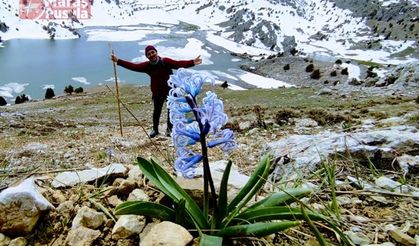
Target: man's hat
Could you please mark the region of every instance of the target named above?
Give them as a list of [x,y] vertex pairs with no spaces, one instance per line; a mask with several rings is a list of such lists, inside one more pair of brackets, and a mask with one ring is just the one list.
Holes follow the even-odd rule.
[[157,52],[157,50],[154,46],[150,45],[149,45],[145,47],[145,52],[146,56],[147,54],[150,50],[153,50]]

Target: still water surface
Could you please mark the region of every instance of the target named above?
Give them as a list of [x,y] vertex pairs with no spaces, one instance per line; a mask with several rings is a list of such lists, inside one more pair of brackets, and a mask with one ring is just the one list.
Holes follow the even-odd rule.
[[[142,51],[145,46],[137,41],[116,42],[98,41],[87,41],[86,36],[78,39],[64,40],[40,40],[24,39],[10,40],[3,43],[4,47],[0,48],[0,90],[10,83],[26,84],[24,91],[19,93],[12,92],[13,97],[4,97],[9,103],[13,103],[16,96],[24,93],[34,99],[43,99],[47,87],[53,86],[56,95],[63,94],[64,87],[71,84],[74,88],[81,87],[86,88],[107,83],[114,83],[113,76],[113,67],[109,58],[110,54],[110,43],[119,58],[129,60],[139,57],[145,60]],[[196,32],[188,34],[147,35],[148,40],[160,40],[158,46],[184,47],[188,38],[195,38],[204,43],[207,51],[211,56],[211,65],[204,64],[193,68],[199,70],[217,71],[231,75],[231,71],[238,72],[238,62],[233,59],[229,52],[220,47],[205,41],[205,36],[201,33]],[[149,77],[145,74],[134,72],[118,67],[118,77],[121,82],[140,85],[148,85]],[[245,86],[244,81],[235,81],[236,85]],[[220,81],[226,78],[219,77]],[[160,52],[161,57],[165,55]]]

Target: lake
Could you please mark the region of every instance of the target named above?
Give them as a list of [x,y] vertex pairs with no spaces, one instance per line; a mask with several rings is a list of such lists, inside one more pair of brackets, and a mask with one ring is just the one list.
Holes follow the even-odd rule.
[[[46,88],[52,87],[56,95],[64,94],[64,88],[69,85],[86,88],[109,83],[114,83],[113,66],[110,60],[110,44],[118,58],[134,61],[141,61],[145,60],[143,49],[148,44],[154,44],[159,51],[159,55],[166,56],[179,60],[186,59],[192,59],[201,54],[204,63],[192,69],[206,71],[216,75],[217,80],[222,81],[227,80],[240,87],[247,88],[255,87],[240,79],[238,75],[245,72],[239,69],[240,59],[234,57],[225,48],[206,41],[205,34],[201,31],[183,32],[176,31],[165,33],[152,33],[147,35],[139,41],[94,41],[85,34],[98,29],[90,27],[85,29],[80,39],[55,40],[13,39],[4,42],[0,50],[0,94],[10,103],[14,103],[15,97],[22,94],[28,95],[33,99],[44,99]],[[148,85],[149,77],[145,74],[134,72],[118,67],[118,78],[120,82],[141,85]],[[101,27],[102,31],[107,29]]]

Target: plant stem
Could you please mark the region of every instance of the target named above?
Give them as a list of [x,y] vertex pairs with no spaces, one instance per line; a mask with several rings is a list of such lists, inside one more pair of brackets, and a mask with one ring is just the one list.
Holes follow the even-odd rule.
[[[208,196],[208,184],[209,186],[211,191],[212,203],[214,212],[217,208],[217,204],[216,199],[217,197],[214,184],[212,177],[208,159],[208,148],[207,148],[205,136],[201,137],[201,144],[203,159],[204,179],[204,193],[206,187],[207,193]],[[207,201],[207,205],[209,203],[208,199]],[[209,197],[206,198],[209,199]]]
[[206,142],[206,134],[204,128],[204,126],[201,121],[199,113],[198,115],[196,98],[192,97],[186,97],[186,99],[191,108],[199,127],[200,131],[200,141],[203,159],[204,186],[204,197],[203,210],[206,217],[208,217],[209,205],[210,196],[209,195],[209,188],[211,191],[212,200],[213,206],[213,211],[216,211],[217,204],[216,197],[216,192],[209,165],[208,156],[208,148]]

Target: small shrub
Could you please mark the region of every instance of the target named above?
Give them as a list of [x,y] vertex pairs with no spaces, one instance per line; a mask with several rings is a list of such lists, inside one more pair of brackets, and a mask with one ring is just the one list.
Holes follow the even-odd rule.
[[276,113],[275,118],[275,123],[279,125],[284,125],[290,123],[292,118],[296,118],[300,116],[300,113],[297,111],[292,109],[286,108],[284,109],[282,109]]
[[319,79],[321,77],[320,72],[320,70],[319,69],[315,69],[310,75],[310,78],[313,79]]
[[419,120],[419,113],[417,113],[408,118],[408,122],[414,124],[418,125],[419,123],[418,124]]
[[327,111],[323,109],[313,109],[307,112],[307,113],[310,118],[316,121],[320,125],[331,125],[340,123],[344,122],[348,123],[352,122],[352,120],[351,116],[338,113],[330,113]]
[[306,72],[312,72],[314,70],[314,66],[312,63],[308,65],[307,66],[305,69]]
[[368,77],[373,78],[375,78],[379,75],[371,70],[367,70],[367,73],[366,78],[370,78]]
[[255,113],[257,119],[257,123],[256,123],[258,127],[266,129],[267,127],[266,123],[265,123],[263,115],[264,113],[262,109],[259,105],[255,105],[257,106],[254,106],[253,112]]
[[0,96],[0,106],[3,106],[7,105],[7,101],[3,98],[5,97]]
[[74,89],[72,85],[69,85],[65,87],[64,92],[67,94],[71,95],[74,91]]
[[386,85],[389,85],[394,84],[397,79],[397,77],[393,76],[389,76],[385,79]]
[[52,88],[47,88],[46,91],[45,95],[45,99],[50,99],[56,96],[55,95],[55,94]]
[[360,113],[362,114],[366,114],[370,111],[366,108],[364,108],[360,110]]
[[73,91],[77,94],[83,93],[84,91],[82,87],[79,87],[77,88]]
[[347,66],[346,68],[342,69],[341,74],[344,75],[349,75]]
[[225,124],[224,128],[227,128],[232,130],[236,132],[240,132],[243,130],[240,127],[239,122],[236,120],[232,121],[234,122],[230,122],[230,121]]
[[371,112],[371,114],[376,120],[380,120],[388,118],[388,114],[384,112],[380,111],[374,111],[376,112]]
[[334,77],[337,76],[337,72],[335,70],[331,72],[330,75],[330,76]]
[[286,64],[286,65],[282,68],[286,71],[290,69],[290,64]]
[[17,96],[15,100],[15,104],[19,104],[23,103],[30,100],[29,99],[25,94],[20,95],[22,96]]

